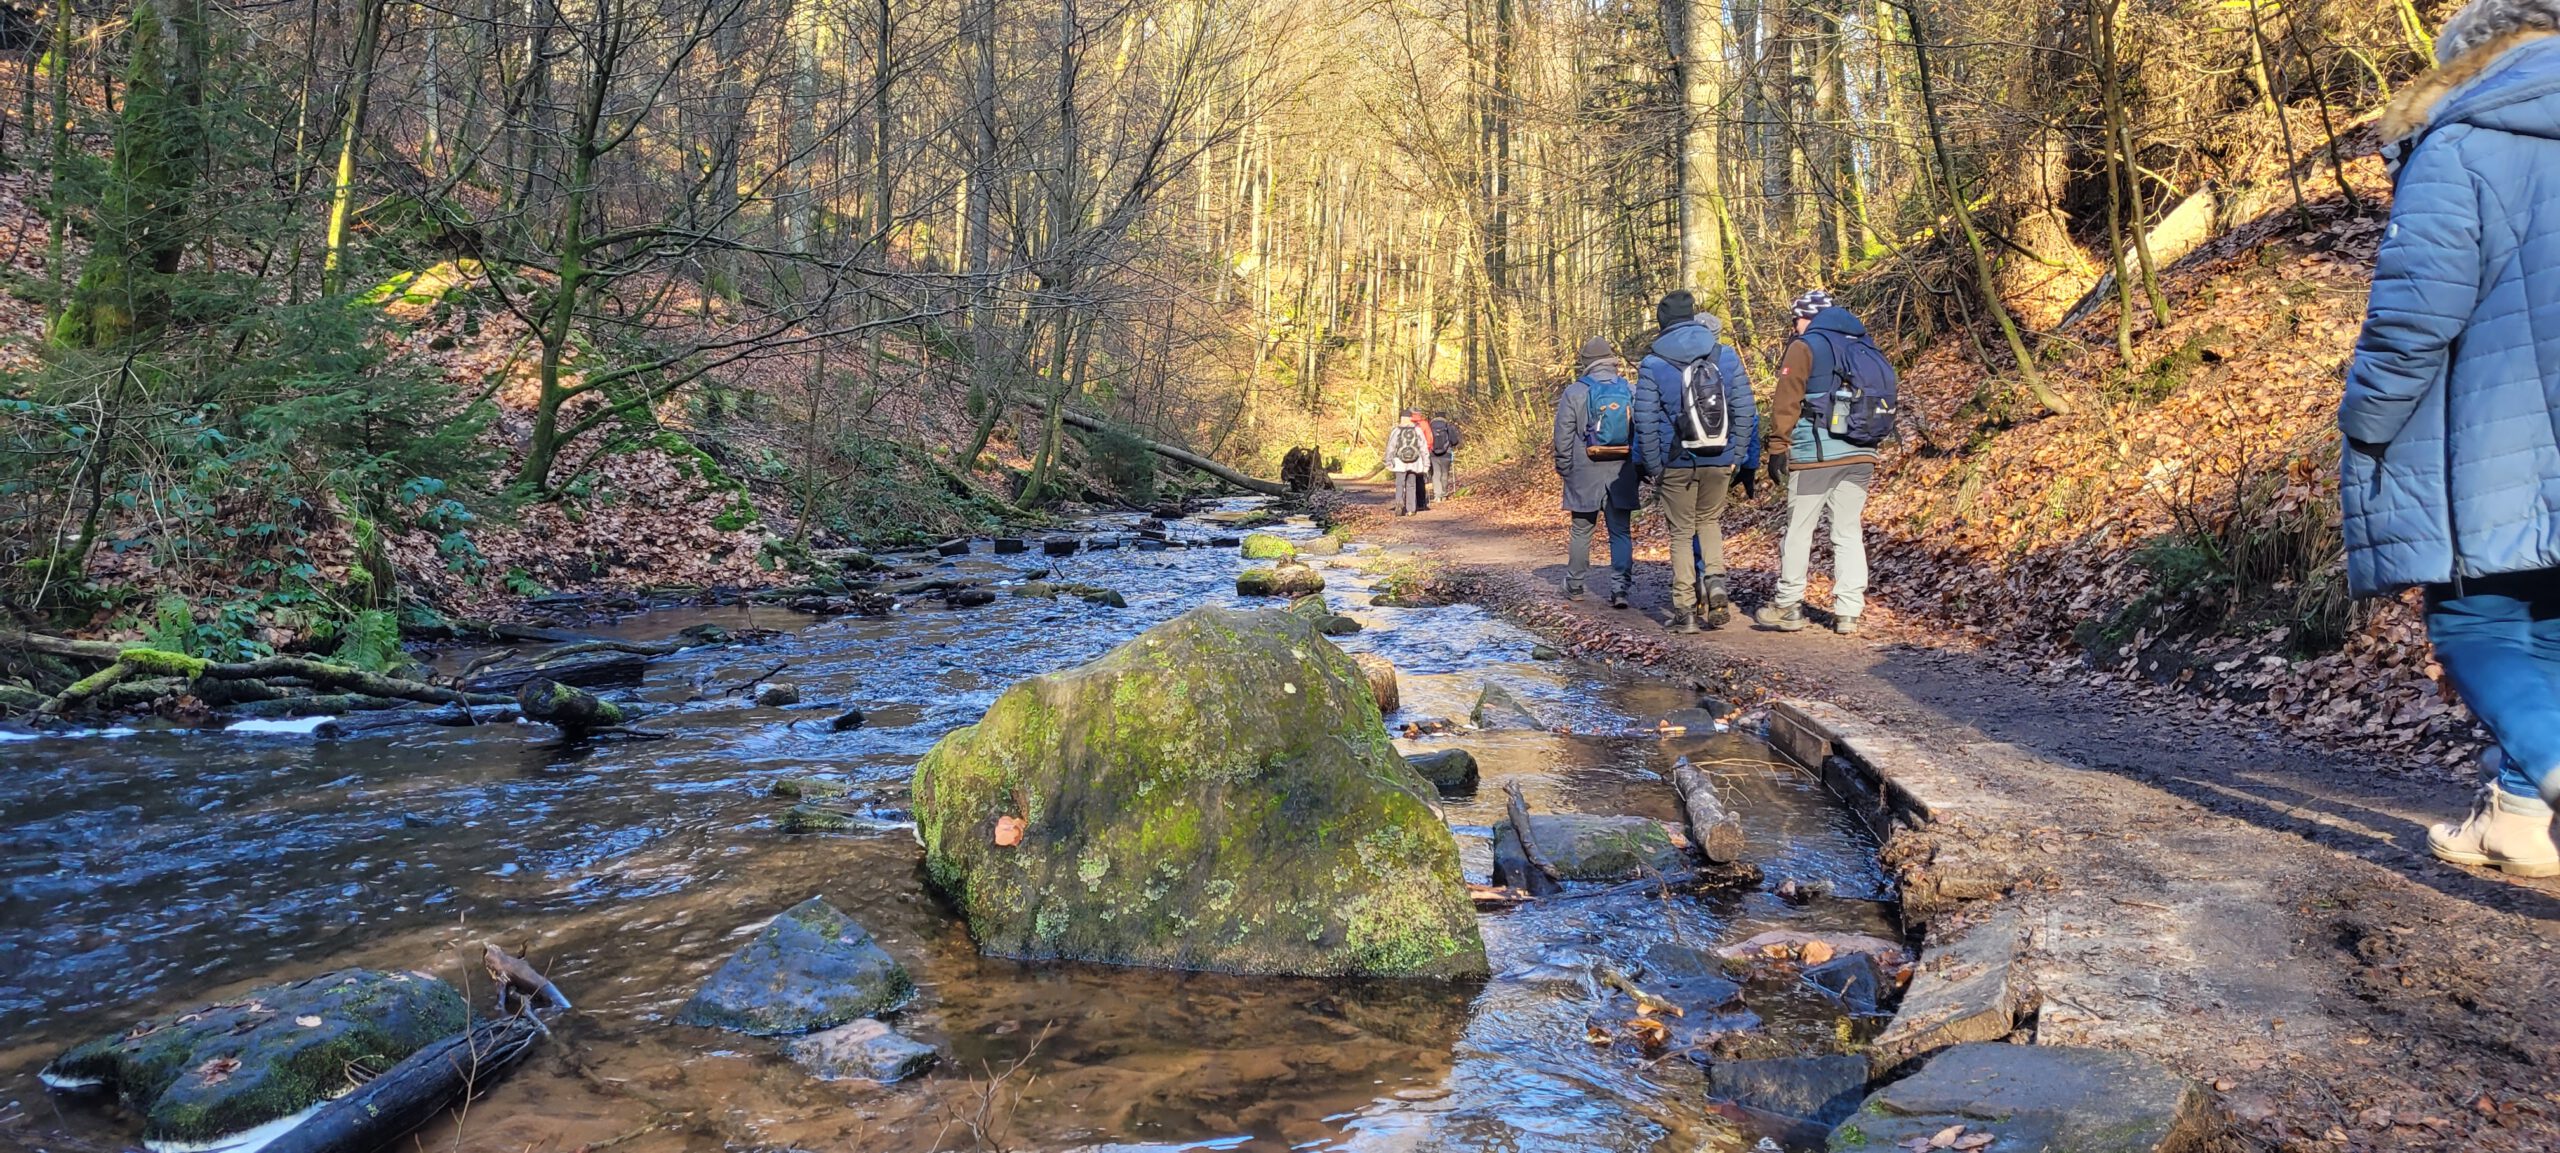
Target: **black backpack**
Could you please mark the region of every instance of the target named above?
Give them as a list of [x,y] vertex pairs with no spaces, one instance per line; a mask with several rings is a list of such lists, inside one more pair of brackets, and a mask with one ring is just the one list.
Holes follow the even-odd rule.
[[1694,451],[1719,451],[1729,446],[1731,437],[1731,417],[1720,370],[1713,364],[1713,351],[1681,367],[1682,409],[1676,421],[1677,440],[1682,448]]
[[1832,435],[1860,447],[1874,448],[1893,434],[1898,403],[1898,374],[1871,338],[1817,330],[1806,332],[1805,336],[1823,335],[1832,362],[1834,380],[1829,388],[1820,387],[1820,382],[1808,382],[1804,406],[1815,416],[1818,425]]

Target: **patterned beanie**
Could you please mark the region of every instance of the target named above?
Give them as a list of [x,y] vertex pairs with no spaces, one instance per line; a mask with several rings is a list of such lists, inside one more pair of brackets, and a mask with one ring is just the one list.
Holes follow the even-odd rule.
[[1798,318],[1810,320],[1825,310],[1835,306],[1833,297],[1822,289],[1814,289],[1806,292],[1795,299],[1792,306],[1793,315]]

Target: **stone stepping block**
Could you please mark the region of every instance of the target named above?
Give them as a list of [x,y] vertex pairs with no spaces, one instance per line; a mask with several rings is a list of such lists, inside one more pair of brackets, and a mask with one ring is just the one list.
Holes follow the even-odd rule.
[[1915,1138],[1924,1141],[1955,1126],[1963,1129],[1954,1147],[1980,1153],[2184,1153],[2201,1147],[2211,1126],[2204,1091],[2147,1056],[2123,1050],[1972,1042],[1938,1052],[1919,1072],[1869,1095],[1854,1114],[1831,1130],[1828,1153],[1903,1153]]
[[940,1056],[935,1047],[911,1040],[878,1020],[863,1017],[848,1024],[796,1039],[785,1046],[785,1055],[821,1080],[860,1079],[889,1085],[928,1070]]
[[1710,1094],[1715,1098],[1758,1111],[1808,1121],[1827,1127],[1836,1125],[1855,1113],[1865,1099],[1868,1082],[1866,1061],[1855,1055],[1833,1055],[1719,1062],[1710,1071]]
[[1881,1078],[1912,1060],[1954,1045],[1995,1040],[2009,1034],[2031,1000],[2016,964],[2023,945],[2022,926],[2014,913],[2005,910],[1942,943],[1934,926],[1895,1018],[1875,1040],[1870,1053],[1872,1072]]

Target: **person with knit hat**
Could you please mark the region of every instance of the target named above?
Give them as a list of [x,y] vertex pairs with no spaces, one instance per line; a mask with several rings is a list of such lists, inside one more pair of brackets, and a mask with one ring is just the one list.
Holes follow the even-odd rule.
[[1818,419],[1807,402],[1809,388],[1830,389],[1845,369],[1849,343],[1870,340],[1861,322],[1823,290],[1815,289],[1798,296],[1792,306],[1796,333],[1782,354],[1769,427],[1768,470],[1770,481],[1787,494],[1789,519],[1781,542],[1779,575],[1772,601],[1756,611],[1753,619],[1763,628],[1794,632],[1806,627],[1801,605],[1809,582],[1814,532],[1823,518],[1829,516],[1834,565],[1833,626],[1842,635],[1856,634],[1868,575],[1863,533],[1863,512],[1877,459],[1876,448],[1849,440]]
[[1751,388],[1738,353],[1721,342],[1722,319],[1698,312],[1691,292],[1678,290],[1663,296],[1656,309],[1660,330],[1642,362],[1636,392],[1638,453],[1648,474],[1658,474],[1657,496],[1670,529],[1672,614],[1667,627],[1679,634],[1720,627],[1731,620],[1720,522],[1736,471],[1759,467],[1759,422]]
[[1605,523],[1611,572],[1610,605],[1623,610],[1633,583],[1632,512],[1640,506],[1644,468],[1635,451],[1635,386],[1624,376],[1619,359],[1607,339],[1595,336],[1580,346],[1578,375],[1565,385],[1557,400],[1553,434],[1554,467],[1562,482],[1562,507],[1571,517],[1564,596],[1578,599],[1584,592],[1594,531]]
[[2349,591],[2359,597],[2423,590],[2426,629],[2448,681],[2496,742],[2483,758],[2483,791],[2464,822],[2435,825],[2426,841],[2438,859],[2532,877],[2560,875],[2560,850],[2552,840],[2553,805],[2560,802],[2560,339],[2560,134],[2560,0],[2473,0],[2444,25],[2436,41],[2439,68],[2404,87],[2377,125],[2395,189],[2389,226],[2378,252],[2366,317],[2345,381],[2340,409],[2342,526]]

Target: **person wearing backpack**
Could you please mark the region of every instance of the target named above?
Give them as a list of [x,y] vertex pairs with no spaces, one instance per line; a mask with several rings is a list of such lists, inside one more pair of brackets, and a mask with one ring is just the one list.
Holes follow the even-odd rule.
[[1399,515],[1409,515],[1425,511],[1429,506],[1428,477],[1431,453],[1430,425],[1421,413],[1416,411],[1405,414],[1388,434],[1386,449],[1386,465],[1396,486]]
[[1428,421],[1431,438],[1431,450],[1429,475],[1432,487],[1431,501],[1438,502],[1448,499],[1452,483],[1454,452],[1462,439],[1455,423],[1447,417],[1434,415]]
[[2439,67],[2404,87],[2378,123],[2385,165],[2395,183],[2389,225],[2377,255],[2366,316],[2345,379],[2340,407],[2342,524],[2348,591],[2359,598],[2421,589],[2427,637],[2450,685],[2494,739],[2482,757],[2482,788],[2464,821],[2432,826],[2426,844],[2437,859],[2527,877],[2560,875],[2551,826],[2560,796],[2560,342],[2560,39],[2560,0],[2473,0],[2443,26],[2435,42]]
[[1625,378],[1618,358],[1606,339],[1594,336],[1580,348],[1581,373],[1564,387],[1557,401],[1553,437],[1554,466],[1562,482],[1563,508],[1571,517],[1564,595],[1577,600],[1584,594],[1592,536],[1605,522],[1611,574],[1610,606],[1625,609],[1633,581],[1632,512],[1640,506],[1644,469],[1635,452],[1635,385]]
[[1806,627],[1801,605],[1808,585],[1814,531],[1822,517],[1829,515],[1834,565],[1834,627],[1841,635],[1856,635],[1868,575],[1861,520],[1881,441],[1891,434],[1899,387],[1894,370],[1852,312],[1836,306],[1828,293],[1818,289],[1804,293],[1792,304],[1797,333],[1781,357],[1768,452],[1769,479],[1788,494],[1788,521],[1781,548],[1779,577],[1772,601],[1754,614],[1761,627],[1794,632]]
[[1739,354],[1720,342],[1722,320],[1698,313],[1691,292],[1678,290],[1664,296],[1656,307],[1659,331],[1641,365],[1636,396],[1636,441],[1645,472],[1659,476],[1657,494],[1669,526],[1673,576],[1671,630],[1682,634],[1720,627],[1731,620],[1720,522],[1737,468],[1748,471],[1759,466],[1759,418]]

